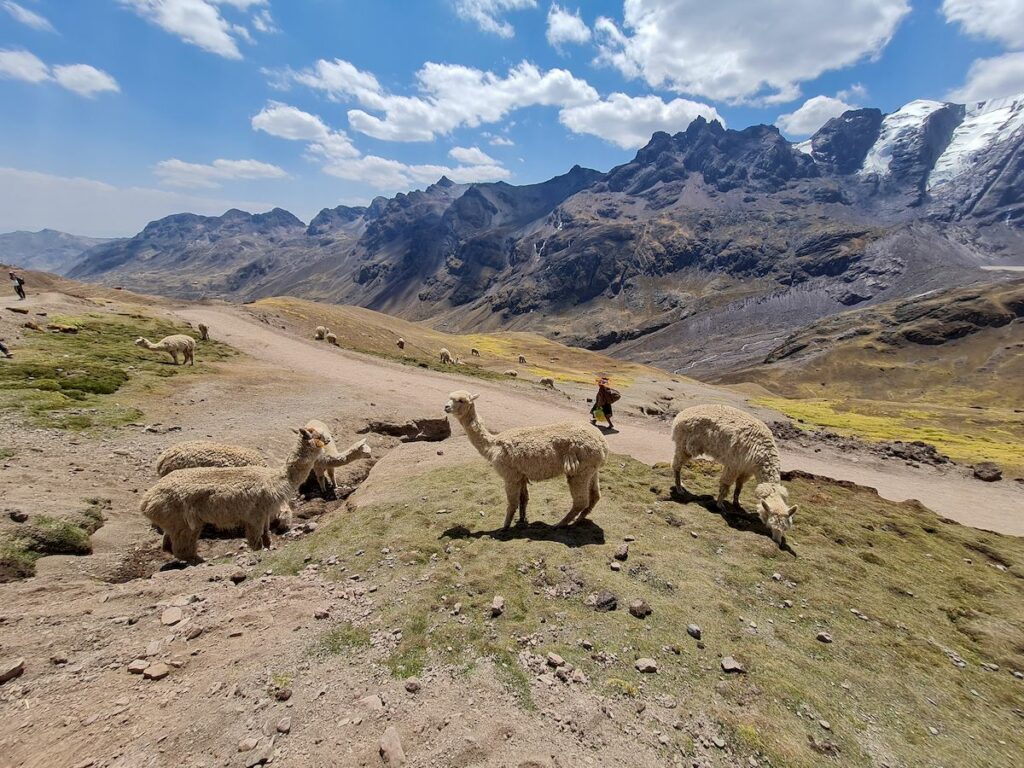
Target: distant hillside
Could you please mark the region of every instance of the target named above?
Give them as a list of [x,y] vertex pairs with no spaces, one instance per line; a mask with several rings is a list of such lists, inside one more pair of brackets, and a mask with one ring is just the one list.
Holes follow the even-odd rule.
[[50,229],[44,229],[37,232],[19,231],[0,234],[0,261],[23,268],[62,274],[66,274],[84,252],[96,246],[117,242],[111,239],[95,238],[74,235]]

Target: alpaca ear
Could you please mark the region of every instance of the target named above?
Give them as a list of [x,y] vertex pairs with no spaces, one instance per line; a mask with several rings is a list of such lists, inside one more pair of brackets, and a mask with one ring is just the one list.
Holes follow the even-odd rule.
[[475,394],[472,394],[470,397],[470,401],[474,401],[479,397],[479,393]]
[[791,519],[793,518],[798,510],[798,505],[793,505],[795,506],[790,507],[787,513],[788,517]]
[[303,439],[308,439],[311,437],[311,433],[307,429],[303,427],[298,429],[297,432]]

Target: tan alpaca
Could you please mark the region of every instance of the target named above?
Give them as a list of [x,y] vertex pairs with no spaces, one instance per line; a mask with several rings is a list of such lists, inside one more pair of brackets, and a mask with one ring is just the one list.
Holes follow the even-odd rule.
[[155,344],[142,336],[135,340],[135,344],[140,347],[155,351],[165,352],[170,355],[175,365],[179,365],[178,358],[179,354],[183,356],[183,362],[194,366],[195,338],[182,334],[176,334],[165,337]]
[[450,352],[447,348],[442,348],[439,353],[439,358],[441,364],[451,365],[455,363]]
[[165,533],[165,541],[176,558],[189,562],[197,562],[197,542],[205,523],[223,529],[243,528],[249,545],[253,550],[270,546],[269,523],[273,516],[285,505],[308,475],[327,442],[320,433],[303,428],[298,430],[299,438],[297,445],[284,465],[276,468],[254,466],[198,468],[181,469],[168,474],[147,491],[140,505],[141,513]]
[[519,355],[518,358],[518,363],[521,364],[526,364],[527,361],[524,355]]
[[324,326],[317,326],[315,330],[314,337],[315,340],[324,340],[329,330]]
[[396,344],[400,350],[404,350],[406,344],[405,339],[400,337],[396,342]]
[[205,341],[209,340],[209,331],[207,326],[203,323],[199,323],[197,327],[200,335],[200,340]]
[[329,483],[332,488],[336,486],[335,475],[335,468],[363,458],[368,458],[372,457],[372,451],[365,438],[354,444],[344,451],[339,451],[327,425],[318,420],[310,420],[304,427],[309,430],[316,430],[327,439],[327,444],[312,468],[321,492],[326,492]]
[[480,351],[476,348],[471,348],[471,356],[478,357],[480,356]]
[[744,483],[753,476],[756,481],[755,496],[759,499],[758,515],[771,531],[773,539],[782,545],[786,531],[790,529],[798,506],[789,506],[787,489],[781,484],[779,454],[773,436],[765,424],[744,411],[725,405],[708,404],[691,407],[680,412],[673,421],[672,435],[675,446],[673,465],[676,486],[681,489],[680,469],[693,458],[705,453],[723,465],[717,501],[720,509],[725,509],[725,497],[734,482],[733,506],[740,510],[739,497]]
[[470,441],[482,456],[490,462],[505,484],[507,507],[504,528],[508,530],[517,507],[519,511],[519,525],[525,525],[529,482],[551,479],[562,475],[566,477],[572,498],[572,508],[557,525],[561,527],[584,520],[600,499],[599,470],[606,460],[608,453],[607,442],[599,430],[587,424],[565,423],[511,429],[495,434],[486,429],[477,415],[474,401],[479,397],[464,391],[451,392],[444,411],[455,416],[462,425]]

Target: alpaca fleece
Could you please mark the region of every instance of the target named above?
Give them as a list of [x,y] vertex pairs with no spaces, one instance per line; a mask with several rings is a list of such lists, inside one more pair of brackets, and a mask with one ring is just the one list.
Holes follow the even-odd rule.
[[267,462],[261,453],[255,450],[233,445],[200,440],[176,443],[161,453],[157,460],[157,475],[163,477],[171,472],[186,468],[213,467],[267,466]]
[[163,338],[155,344],[144,337],[136,339],[135,344],[146,349],[165,352],[170,355],[175,365],[179,365],[178,358],[179,354],[183,356],[183,362],[194,366],[195,338],[182,334],[175,334]]

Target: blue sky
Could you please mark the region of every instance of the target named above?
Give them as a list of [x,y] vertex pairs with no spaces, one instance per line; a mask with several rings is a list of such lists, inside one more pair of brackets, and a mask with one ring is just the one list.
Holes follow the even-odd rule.
[[797,141],[849,106],[876,106],[888,112],[915,98],[975,100],[1024,92],[1024,0],[716,0],[603,0],[559,4],[530,0],[0,0],[0,231],[49,227],[90,235],[131,235],[152,218],[183,210],[216,215],[232,205],[255,211],[278,205],[307,220],[324,206],[365,203],[376,195],[423,187],[445,172],[459,181],[494,180],[529,184],[564,172],[575,163],[603,170],[629,159],[654,129],[681,131],[695,115],[718,116],[731,128],[773,122]]

